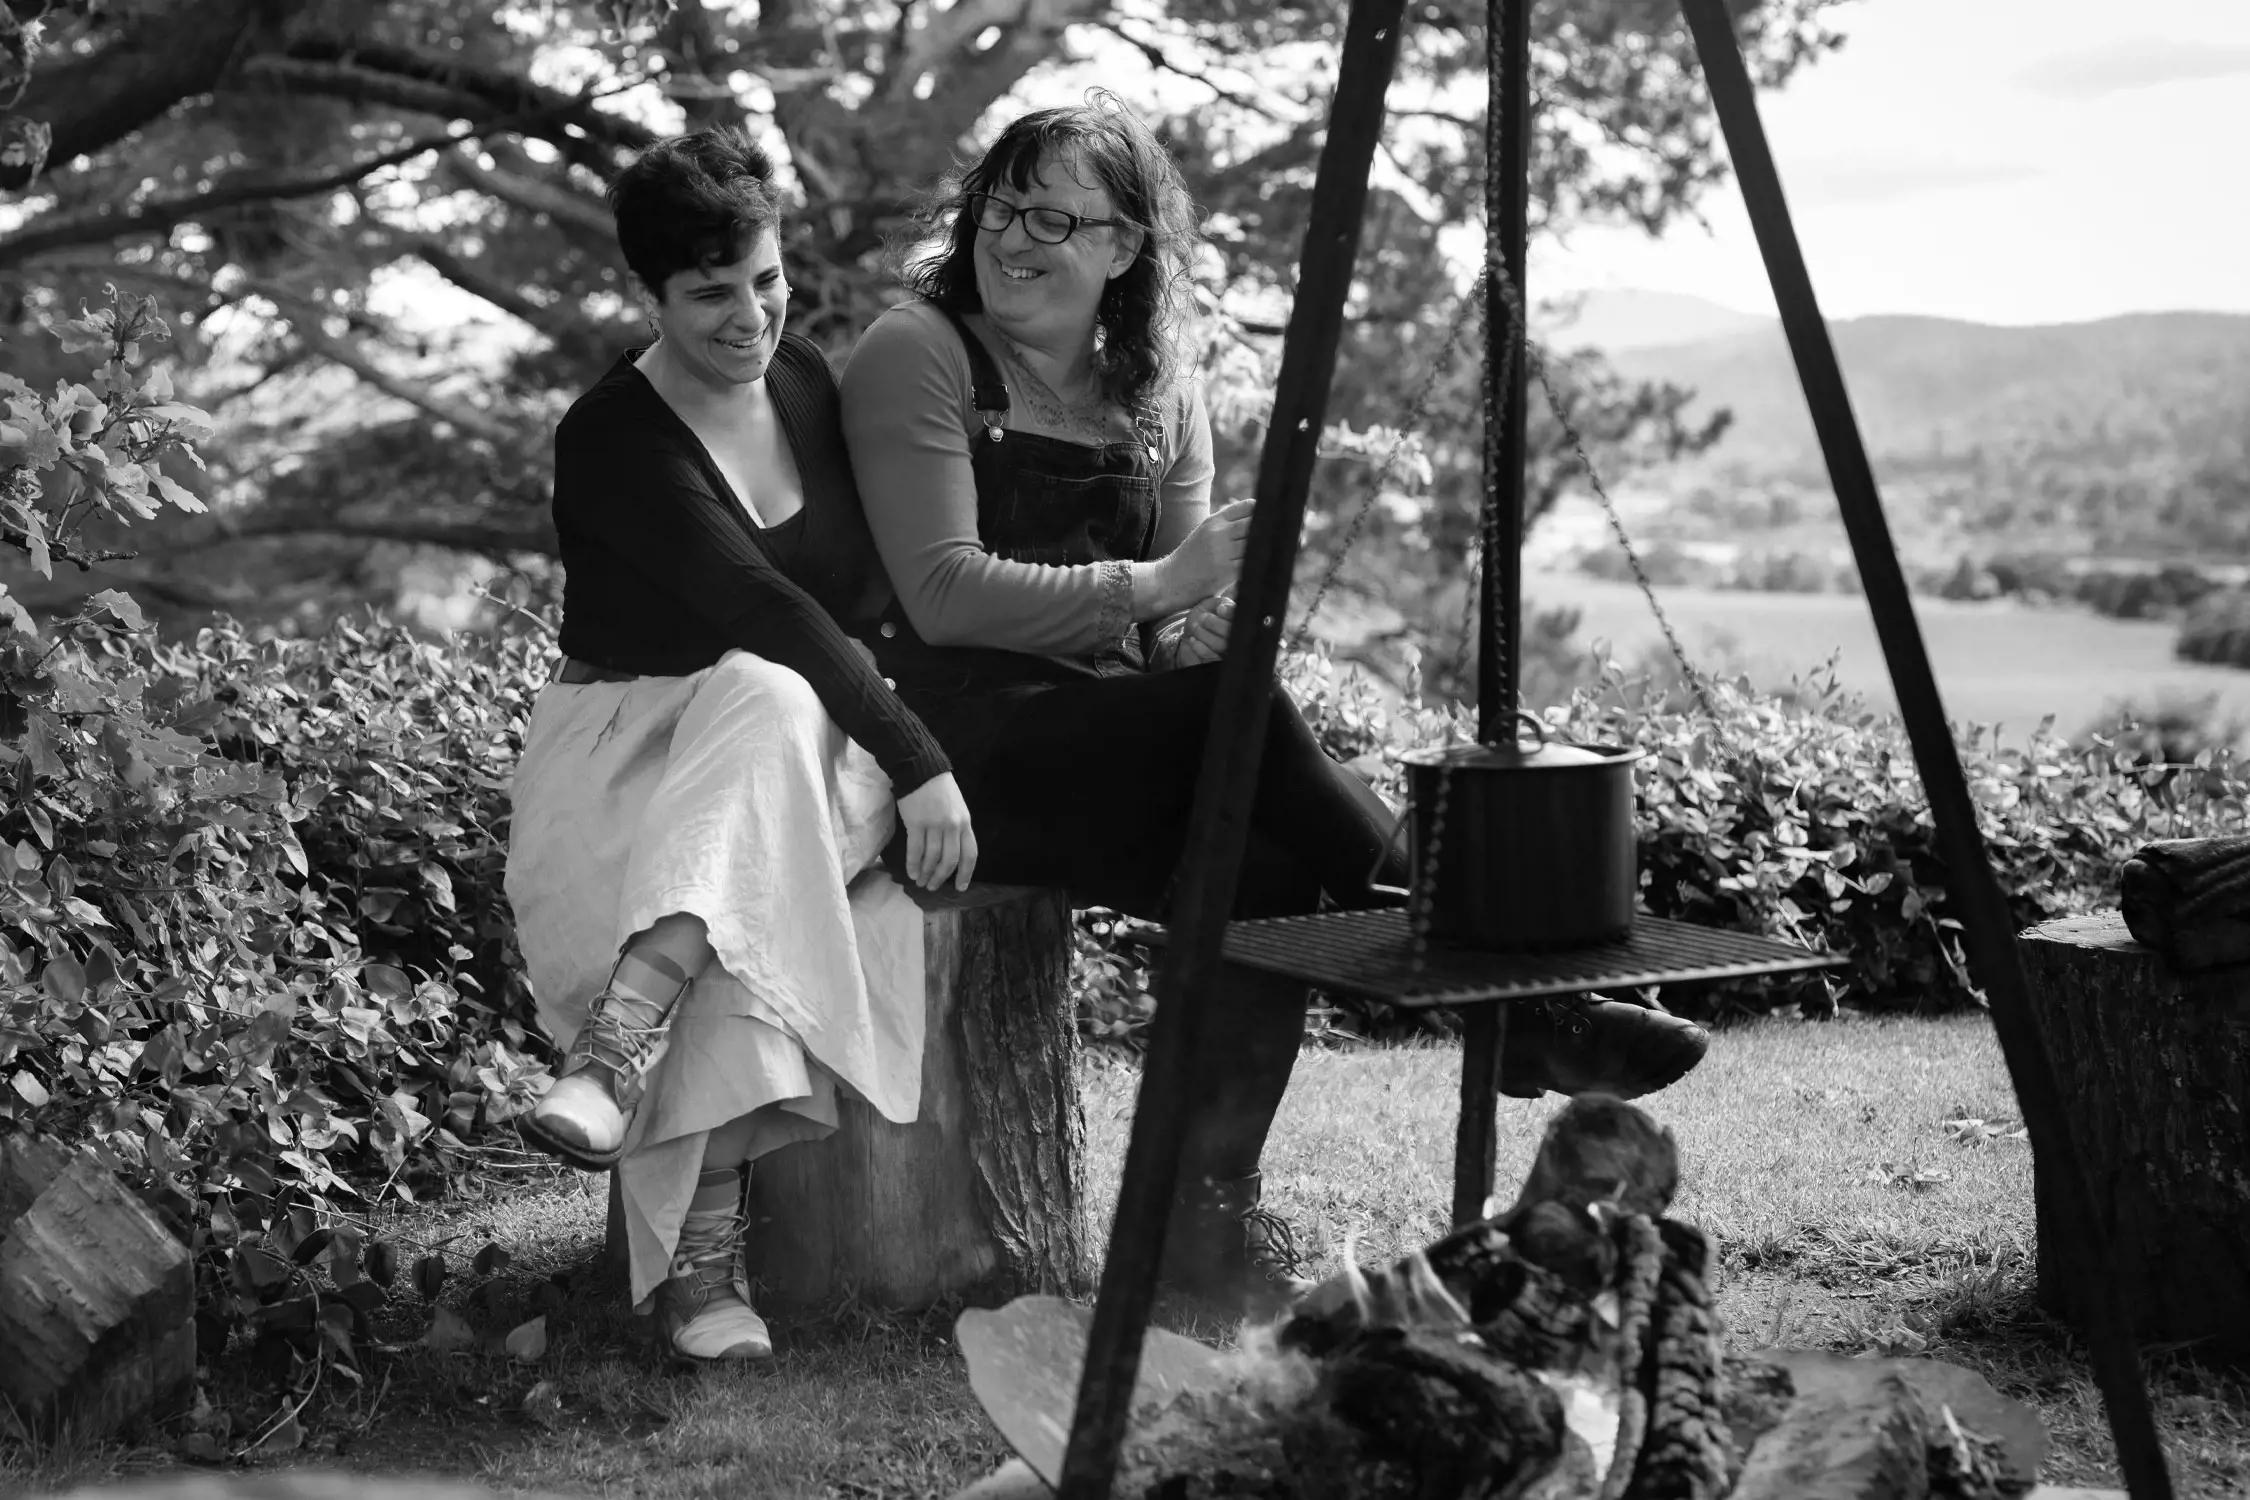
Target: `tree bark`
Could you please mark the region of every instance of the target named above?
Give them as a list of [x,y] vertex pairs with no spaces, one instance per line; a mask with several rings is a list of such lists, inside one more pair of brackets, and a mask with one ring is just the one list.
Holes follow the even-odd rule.
[[[750,1176],[748,1263],[763,1308],[803,1309],[832,1305],[847,1295],[893,1311],[917,1311],[949,1299],[989,1306],[1028,1293],[1078,1294],[1088,1287],[1088,1230],[1083,1185],[1084,1123],[1075,1074],[1080,1049],[1068,984],[1071,944],[1070,909],[1061,891],[980,885],[965,893],[918,897],[925,911],[927,1036],[919,1117],[912,1125],[892,1125],[859,1100],[840,1101],[837,1133],[761,1157]],[[614,1176],[607,1256],[610,1274],[622,1281],[623,1231]]]
[[16,112],[48,123],[53,129],[50,168],[65,169],[75,157],[97,151],[164,115],[184,98],[212,91],[222,82],[241,49],[254,35],[267,8],[260,0],[173,0],[135,8],[113,36],[83,53],[36,61],[31,82]]
[[[2020,944],[2031,979],[2038,1023],[2056,1069],[2096,1206],[2107,1227],[2137,1338],[2144,1344],[2189,1341],[2200,1358],[2240,1366],[2250,1359],[2250,1136],[2250,967],[2182,975],[2132,939],[2117,912],[2048,922],[2024,934]],[[2035,1176],[2040,1303],[2074,1321],[2083,1315],[2082,1277],[2100,1272],[2082,1264],[2080,1235],[2056,1216],[2054,1194]]]
[[195,1362],[192,1261],[187,1250],[154,1214],[93,1159],[41,1138],[17,1134],[0,1139],[0,1351],[0,1435],[51,1438],[66,1428],[83,1438],[167,1411],[192,1385]]

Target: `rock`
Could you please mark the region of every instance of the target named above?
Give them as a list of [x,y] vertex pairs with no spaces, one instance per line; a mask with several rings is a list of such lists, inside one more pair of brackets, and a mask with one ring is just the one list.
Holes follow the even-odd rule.
[[2046,1455],[2048,1437],[2035,1410],[2003,1395],[1976,1372],[1940,1360],[1851,1358],[1819,1350],[1786,1349],[1761,1351],[1748,1358],[1773,1364],[1787,1371],[1800,1397],[1823,1392],[1848,1393],[1865,1390],[1879,1376],[1896,1376],[1919,1407],[1926,1425],[1936,1426],[1941,1408],[1949,1408],[1960,1425],[2000,1443],[2009,1474],[2020,1484],[2035,1481]]
[[[1968,1432],[1989,1442],[2002,1482],[2013,1489],[2032,1484],[2045,1457],[2047,1435],[2033,1410],[2000,1394],[1975,1372],[1937,1360],[1851,1358],[1819,1350],[1775,1349],[1728,1360],[1727,1416],[1747,1457],[1731,1500],[1919,1500],[1930,1494],[1930,1443],[1944,1432],[1944,1413]],[[1793,1392],[1784,1406],[1774,1373],[1779,1372]]]
[[1862,1382],[1828,1379],[1797,1395],[1781,1418],[1750,1450],[1730,1500],[1925,1500],[1929,1493],[1926,1457],[1927,1425],[1916,1402],[1898,1375],[1870,1370]]

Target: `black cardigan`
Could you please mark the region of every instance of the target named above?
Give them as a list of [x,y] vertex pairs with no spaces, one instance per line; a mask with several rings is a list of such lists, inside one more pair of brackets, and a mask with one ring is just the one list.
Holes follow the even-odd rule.
[[686,675],[713,665],[729,649],[740,648],[801,673],[845,733],[868,749],[902,796],[951,768],[936,740],[892,692],[835,621],[861,611],[877,566],[841,436],[836,385],[824,357],[808,340],[784,334],[764,381],[797,465],[804,492],[804,522],[784,571],[697,437],[625,355],[567,411],[556,432],[553,511],[565,577],[561,651],[598,666],[645,675]]

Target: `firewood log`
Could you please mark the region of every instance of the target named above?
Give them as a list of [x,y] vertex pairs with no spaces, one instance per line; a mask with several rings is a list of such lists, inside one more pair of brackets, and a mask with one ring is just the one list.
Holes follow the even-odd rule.
[[2150,842],[2121,868],[2120,903],[2125,925],[2139,943],[2166,958],[2176,968],[2191,973],[2250,962],[2250,835]]
[[192,1265],[188,1250],[154,1213],[94,1159],[50,1140],[22,1134],[0,1137],[0,1351],[0,1433],[47,1439],[67,1430],[83,1437],[107,1433],[142,1419],[166,1415],[191,1386],[195,1362]]

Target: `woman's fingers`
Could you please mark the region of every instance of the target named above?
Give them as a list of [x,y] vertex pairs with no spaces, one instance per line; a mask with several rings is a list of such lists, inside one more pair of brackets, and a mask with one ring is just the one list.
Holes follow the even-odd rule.
[[926,889],[937,890],[952,873],[958,858],[958,845],[957,830],[950,826],[942,826],[933,830],[931,840],[931,857],[928,870],[922,883]]
[[965,890],[975,865],[976,850],[970,813],[951,772],[933,778],[898,800],[900,818],[908,832],[905,871],[910,882],[933,891],[951,877]]
[[907,824],[907,838],[904,868],[910,883],[925,884],[924,876],[929,840],[928,830],[917,820],[909,820]]
[[965,824],[958,830],[954,884],[957,890],[966,890],[971,883],[977,859],[977,846],[972,828]]

